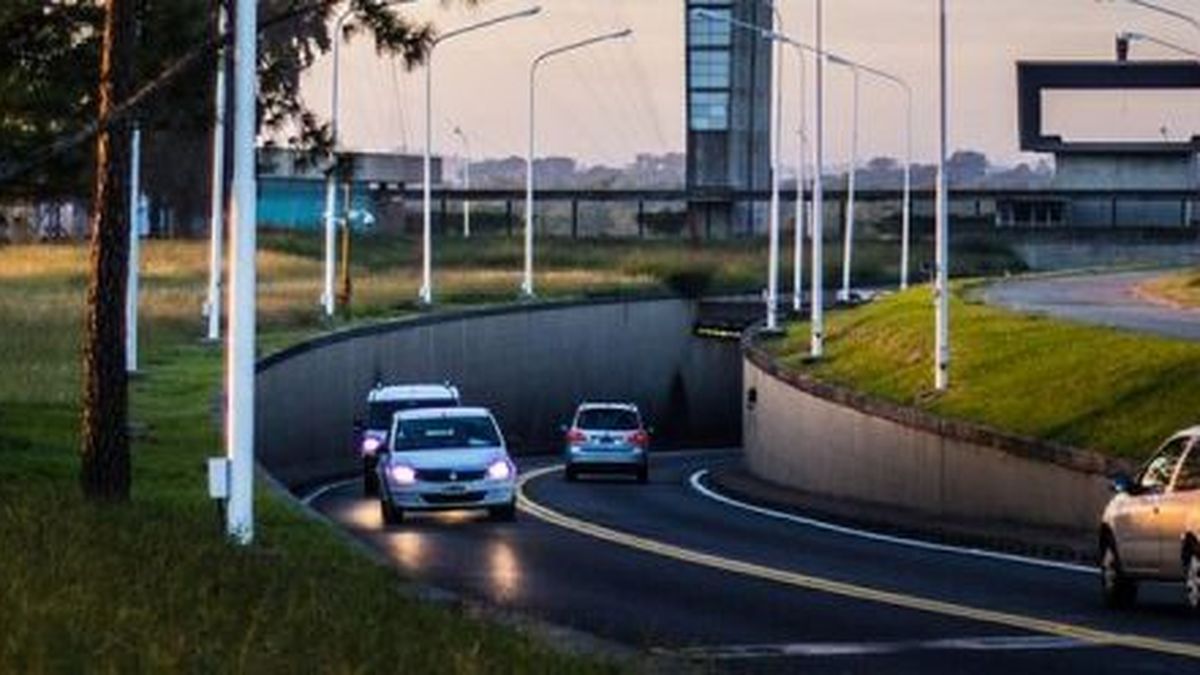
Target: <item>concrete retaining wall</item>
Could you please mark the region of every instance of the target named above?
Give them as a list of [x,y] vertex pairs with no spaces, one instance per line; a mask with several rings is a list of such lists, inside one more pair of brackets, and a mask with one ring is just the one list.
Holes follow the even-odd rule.
[[924,514],[934,523],[944,520],[985,525],[994,532],[998,526],[1061,530],[1084,534],[1094,531],[1110,494],[1106,476],[1128,466],[1095,453],[1003,434],[978,426],[944,420],[916,410],[894,405],[781,370],[765,352],[750,346],[744,360],[744,453],[751,472],[764,480],[820,496],[843,499]]
[[576,404],[583,399],[633,400],[656,429],[655,446],[734,446],[740,439],[740,351],[736,343],[699,339],[692,335],[696,305],[682,300],[662,299],[527,306],[436,315],[336,334],[302,344],[261,361],[256,379],[257,449],[260,464],[292,489],[356,470],[357,460],[352,448],[352,421],[365,415],[365,395],[376,380],[395,382],[451,381],[459,387],[465,403],[493,409],[513,450],[519,454],[557,450],[560,425],[568,422]]

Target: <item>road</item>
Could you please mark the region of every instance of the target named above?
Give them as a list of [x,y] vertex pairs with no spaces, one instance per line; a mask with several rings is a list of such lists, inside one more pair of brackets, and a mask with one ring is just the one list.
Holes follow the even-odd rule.
[[1173,308],[1148,302],[1138,297],[1134,292],[1135,286],[1164,273],[1159,272],[1134,272],[1018,280],[993,285],[983,292],[987,302],[1019,311],[1049,314],[1071,320],[1200,341],[1200,312]]
[[583,631],[653,653],[730,672],[1191,672],[1200,667],[1200,621],[1188,615],[1177,588],[1146,588],[1137,610],[1113,613],[1100,607],[1097,578],[1092,570],[997,559],[876,540],[781,519],[714,500],[692,485],[698,472],[737,458],[735,452],[657,454],[649,486],[613,479],[567,484],[547,459],[522,463],[525,502],[517,523],[491,523],[479,516],[459,514],[419,516],[399,527],[383,528],[377,501],[364,499],[355,483],[334,487],[312,501],[314,507],[386,555],[405,577],[505,609]]

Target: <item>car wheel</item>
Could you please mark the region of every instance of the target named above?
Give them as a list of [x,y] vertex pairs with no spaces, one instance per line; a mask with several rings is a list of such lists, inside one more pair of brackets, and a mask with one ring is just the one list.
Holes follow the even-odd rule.
[[1195,612],[1200,612],[1200,554],[1193,549],[1186,554],[1184,565],[1185,577],[1186,598],[1189,608]]
[[516,518],[516,506],[515,501],[502,506],[489,508],[489,514],[492,520],[503,522],[513,522]]
[[637,470],[636,476],[638,482],[644,484],[648,482],[649,478],[649,467],[646,465],[641,465]]
[[387,498],[380,499],[382,519],[386,525],[400,525],[403,521],[404,515],[402,510],[393,506]]
[[1100,558],[1100,575],[1104,602],[1107,607],[1115,609],[1123,609],[1131,607],[1136,602],[1137,592],[1137,584],[1123,572],[1118,554],[1115,545],[1110,541],[1106,541],[1102,546]]

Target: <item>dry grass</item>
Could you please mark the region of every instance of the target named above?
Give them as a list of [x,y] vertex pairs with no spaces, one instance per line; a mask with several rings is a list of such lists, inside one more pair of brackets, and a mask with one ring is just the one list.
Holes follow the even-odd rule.
[[1174,307],[1200,309],[1200,269],[1194,269],[1184,272],[1171,273],[1144,283],[1138,286],[1137,291],[1141,296],[1149,300],[1162,303]]

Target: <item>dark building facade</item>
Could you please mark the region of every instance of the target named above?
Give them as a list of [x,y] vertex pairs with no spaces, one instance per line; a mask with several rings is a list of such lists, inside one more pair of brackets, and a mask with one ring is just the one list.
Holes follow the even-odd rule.
[[686,184],[689,195],[689,218],[693,227],[717,234],[724,232],[739,234],[760,230],[766,207],[734,198],[735,192],[770,189],[770,144],[772,64],[772,43],[751,31],[738,29],[719,19],[696,14],[697,10],[758,26],[772,27],[772,0],[685,0],[686,22],[686,107],[687,149]]

